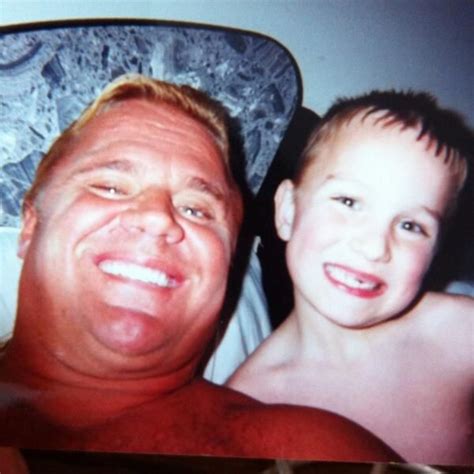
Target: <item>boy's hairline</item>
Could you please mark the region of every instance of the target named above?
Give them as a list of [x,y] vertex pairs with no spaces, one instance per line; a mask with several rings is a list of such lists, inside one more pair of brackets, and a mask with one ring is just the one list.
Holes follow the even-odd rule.
[[335,139],[343,128],[348,126],[358,117],[363,125],[367,118],[377,115],[372,122],[371,127],[381,126],[382,129],[399,127],[400,133],[410,130],[418,132],[413,142],[420,142],[426,139],[426,152],[435,147],[432,151],[433,159],[438,158],[445,150],[445,157],[442,163],[449,168],[454,168],[453,173],[459,175],[455,180],[455,185],[449,199],[445,214],[445,221],[450,219],[456,211],[460,195],[466,183],[468,171],[467,166],[467,157],[458,150],[445,145],[440,147],[437,138],[423,130],[423,126],[419,118],[415,124],[406,124],[389,109],[380,109],[369,105],[362,107],[348,109],[336,114],[320,126],[316,126],[309,138],[301,154],[300,163],[292,180],[296,189],[302,186],[311,169],[316,165],[328,161],[327,157],[319,162],[317,158],[321,155],[321,148],[326,146]]
[[293,181],[296,187],[300,186],[304,181],[309,169],[313,167],[321,147],[325,146],[337,136],[344,126],[348,126],[359,117],[362,124],[370,117],[377,115],[372,122],[371,127],[381,125],[382,129],[399,127],[400,134],[408,130],[413,130],[418,133],[414,141],[419,142],[426,140],[426,150],[429,151],[434,145],[433,155],[435,159],[445,152],[443,163],[449,167],[453,167],[453,163],[458,163],[457,168],[460,173],[456,188],[455,194],[458,195],[465,185],[467,177],[467,157],[458,150],[441,143],[431,134],[424,129],[420,119],[413,124],[407,124],[389,109],[380,109],[370,105],[346,110],[335,115],[313,130],[300,156],[300,163],[297,167]]

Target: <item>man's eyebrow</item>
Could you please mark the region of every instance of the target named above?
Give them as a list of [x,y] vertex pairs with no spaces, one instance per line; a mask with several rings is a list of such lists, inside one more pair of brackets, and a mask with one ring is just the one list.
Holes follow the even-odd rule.
[[113,170],[120,171],[128,173],[132,173],[135,169],[134,165],[131,161],[124,159],[116,159],[108,161],[100,162],[95,162],[85,165],[77,170],[74,174],[85,174],[99,170]]
[[[115,159],[113,160],[88,164],[78,169],[74,174],[77,175],[85,174],[99,170],[114,170],[132,174],[136,169],[134,163],[126,159]],[[225,193],[221,186],[217,186],[209,181],[197,176],[193,176],[186,181],[186,185],[192,189],[209,195],[219,201],[225,201]]]
[[187,186],[194,190],[202,192],[209,195],[215,199],[219,201],[224,201],[224,193],[222,189],[214,184],[202,178],[194,176],[190,178],[187,182]]

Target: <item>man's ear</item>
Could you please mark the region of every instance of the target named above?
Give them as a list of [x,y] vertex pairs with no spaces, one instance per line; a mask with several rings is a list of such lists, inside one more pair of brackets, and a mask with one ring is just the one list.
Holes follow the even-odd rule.
[[23,259],[26,254],[35,231],[36,226],[38,218],[37,216],[37,212],[33,204],[29,203],[24,206],[22,225],[22,228],[20,233],[19,240],[17,255]]
[[274,200],[275,206],[275,222],[277,233],[282,240],[287,241],[291,238],[295,213],[295,188],[293,182],[287,179],[280,184],[276,192]]

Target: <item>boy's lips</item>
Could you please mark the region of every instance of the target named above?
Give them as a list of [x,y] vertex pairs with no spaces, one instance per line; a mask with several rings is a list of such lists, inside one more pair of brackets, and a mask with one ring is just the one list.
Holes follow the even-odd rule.
[[133,281],[144,284],[157,286],[163,288],[175,288],[180,285],[182,278],[176,276],[159,267],[159,265],[155,266],[146,265],[119,258],[103,258],[98,261],[97,265],[100,270],[105,273],[112,276]]
[[355,270],[348,267],[336,264],[325,263],[324,266],[324,272],[329,281],[342,290],[352,295],[364,298],[372,298],[378,296],[383,293],[386,287],[386,283],[379,278],[373,275]]

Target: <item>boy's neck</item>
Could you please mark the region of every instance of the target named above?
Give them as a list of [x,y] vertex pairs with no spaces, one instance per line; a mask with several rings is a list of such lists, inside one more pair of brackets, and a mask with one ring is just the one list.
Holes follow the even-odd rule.
[[344,364],[369,357],[376,349],[378,345],[384,343],[388,331],[392,331],[393,323],[389,321],[365,328],[349,328],[336,324],[313,308],[309,308],[307,304],[298,305],[298,301],[284,324],[289,330],[295,340],[295,345],[304,358],[331,360],[339,364]]

